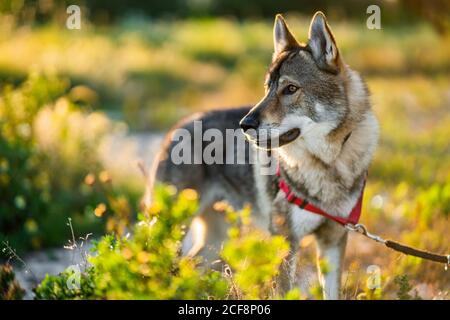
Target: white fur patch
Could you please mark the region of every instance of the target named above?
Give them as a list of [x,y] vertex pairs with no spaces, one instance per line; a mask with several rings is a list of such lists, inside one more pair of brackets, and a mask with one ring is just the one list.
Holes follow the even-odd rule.
[[335,125],[328,122],[314,122],[310,117],[303,116],[288,115],[282,122],[279,128],[282,133],[296,127],[300,128],[301,132],[300,137],[291,143],[281,147],[280,149],[280,153],[287,162],[293,163],[297,163],[302,156],[305,148],[310,153],[314,155],[326,163],[330,163],[335,160],[339,152],[335,148],[340,146],[330,145],[327,141],[327,135],[334,129]]
[[[257,192],[257,203],[258,207],[258,211],[253,213],[252,216],[253,222],[260,228],[264,230],[268,230],[270,223],[270,218],[272,210],[272,202],[268,195],[266,191],[267,181],[267,176],[261,174],[262,170],[259,163],[257,161],[253,166],[253,175],[255,179],[255,184]],[[255,149],[254,153],[262,151]]]
[[300,239],[309,234],[313,232],[325,219],[324,217],[314,213],[301,209],[295,205],[291,205],[291,216],[292,230],[296,235]]
[[350,105],[357,105],[363,103],[367,98],[367,93],[360,75],[355,71],[351,70],[348,70],[349,78],[349,87],[348,91],[352,93],[348,96]]
[[326,260],[327,264],[330,268],[326,274],[319,273],[319,280],[321,285],[323,289],[324,299],[329,300],[335,300],[339,299],[339,292],[340,284],[341,278],[340,280],[341,275],[339,271],[340,266],[342,257],[341,249],[337,246],[333,246],[325,249],[321,253],[321,257]]
[[182,243],[182,253],[184,256],[188,256],[192,257],[198,254],[199,251],[205,246],[206,234],[206,230],[207,226],[202,218],[197,216],[193,219],[188,232]]
[[314,106],[317,113],[321,114],[322,113],[325,111],[325,107],[320,103],[316,102]]

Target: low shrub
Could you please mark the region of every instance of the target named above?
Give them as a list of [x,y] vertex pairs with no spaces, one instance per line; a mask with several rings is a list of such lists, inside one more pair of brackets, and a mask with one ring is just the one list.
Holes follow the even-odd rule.
[[[88,258],[89,266],[78,274],[78,286],[70,290],[67,284],[75,275],[73,269],[56,276],[47,276],[35,290],[36,299],[228,299],[259,299],[276,298],[273,287],[278,268],[288,249],[287,244],[283,238],[262,235],[253,231],[246,232],[245,227],[249,222],[249,208],[237,213],[227,208],[227,214],[232,225],[230,232],[230,240],[224,245],[223,256],[225,264],[224,272],[202,267],[202,260],[198,257],[193,258],[180,255],[181,242],[190,219],[197,209],[197,193],[189,189],[177,193],[173,187],[161,186],[156,189],[154,205],[146,213],[139,216],[140,222],[135,225],[130,234],[123,235],[111,234],[104,237],[95,244]],[[300,297],[296,290],[288,294],[286,298]]]

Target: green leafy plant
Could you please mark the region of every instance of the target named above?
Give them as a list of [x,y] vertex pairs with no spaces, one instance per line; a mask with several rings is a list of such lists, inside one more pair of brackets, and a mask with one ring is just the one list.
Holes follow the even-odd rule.
[[36,299],[70,299],[74,298],[85,299],[194,299],[224,298],[227,290],[226,282],[217,271],[202,271],[197,268],[200,259],[179,256],[180,242],[184,233],[184,225],[197,209],[196,194],[194,190],[185,190],[176,195],[173,188],[166,188],[160,187],[156,193],[156,203],[149,211],[147,215],[140,215],[141,221],[134,226],[132,233],[132,237],[113,235],[106,236],[96,244],[92,254],[89,259],[91,265],[81,276],[82,281],[79,290],[69,290],[65,288],[65,283],[72,274],[66,272],[58,276],[48,277],[35,289]]
[[[88,299],[94,297],[95,287],[94,278],[95,280],[94,269],[90,268],[78,275],[74,271],[69,269],[56,276],[48,275],[48,273],[38,287],[33,290],[35,294],[35,299],[44,300]],[[75,285],[71,286],[67,284],[76,278],[80,282]]]
[[[222,254],[225,262],[229,264],[230,268],[231,279],[230,283],[233,290],[233,298],[256,299],[276,298],[275,283],[279,268],[284,258],[288,253],[289,247],[286,240],[280,236],[273,236],[265,235],[258,231],[250,228],[251,221],[250,216],[251,211],[249,207],[245,208],[239,212],[234,212],[232,208],[227,207],[226,214],[232,225],[229,231],[229,240],[225,243]],[[293,291],[288,296],[294,296]]]
[[[222,255],[226,267],[220,272],[201,267],[202,260],[198,257],[187,257],[180,254],[181,242],[190,219],[198,208],[196,191],[189,189],[177,193],[175,187],[165,186],[157,186],[153,205],[146,213],[138,215],[140,220],[131,230],[132,236],[115,234],[104,236],[100,241],[96,242],[88,259],[89,266],[79,274],[79,287],[68,289],[67,282],[75,276],[72,270],[67,270],[58,276],[47,276],[34,291],[37,299],[222,299],[226,298],[241,299],[261,299],[280,298],[274,290],[274,283],[281,262],[288,251],[287,243],[282,237],[265,235],[250,229],[250,209],[246,208],[238,213],[227,207],[227,215],[232,225],[229,231],[230,238],[225,244]],[[293,290],[282,298],[295,299],[300,298],[299,290]]]
[[413,289],[409,281],[409,279],[408,275],[404,274],[405,275],[399,275],[395,277],[394,282],[398,287],[397,294],[397,298],[401,300],[419,300],[420,298],[417,294],[415,291],[414,295],[409,294]]

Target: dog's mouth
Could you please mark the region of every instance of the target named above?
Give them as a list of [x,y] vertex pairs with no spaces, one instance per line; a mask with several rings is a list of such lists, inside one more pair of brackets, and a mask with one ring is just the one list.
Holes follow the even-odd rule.
[[298,128],[294,128],[289,130],[285,133],[283,134],[279,137],[279,146],[285,145],[293,141],[299,137],[301,132],[302,131]]
[[260,136],[255,139],[254,137],[247,136],[248,139],[253,142],[259,147],[263,149],[267,149],[268,150],[277,148],[292,142],[300,136],[301,132],[302,131],[298,128],[293,128],[282,134],[273,139],[267,139],[267,137],[266,136],[263,140]]

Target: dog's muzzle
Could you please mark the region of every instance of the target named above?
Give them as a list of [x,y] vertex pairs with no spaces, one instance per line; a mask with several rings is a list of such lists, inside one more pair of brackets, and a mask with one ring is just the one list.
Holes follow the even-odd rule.
[[244,133],[250,129],[257,130],[260,124],[259,120],[257,118],[250,116],[246,116],[241,120],[239,124]]

